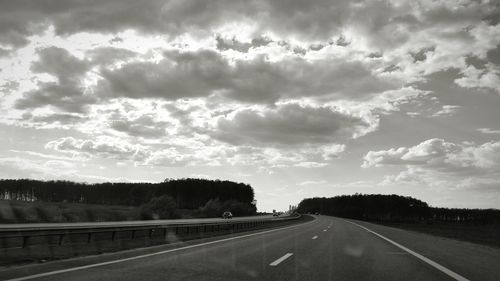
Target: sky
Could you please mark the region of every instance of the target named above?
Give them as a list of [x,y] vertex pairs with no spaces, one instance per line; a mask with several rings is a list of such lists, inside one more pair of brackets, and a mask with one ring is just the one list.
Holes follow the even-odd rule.
[[464,1],[292,0],[215,0],[211,1],[171,0],[43,1],[0,1],[0,178],[26,178],[88,182],[158,182],[168,179],[189,177],[231,180],[250,184],[254,188],[259,211],[284,210],[308,197],[350,194],[396,194],[418,198],[433,206],[479,208],[500,208],[500,8],[497,1]]

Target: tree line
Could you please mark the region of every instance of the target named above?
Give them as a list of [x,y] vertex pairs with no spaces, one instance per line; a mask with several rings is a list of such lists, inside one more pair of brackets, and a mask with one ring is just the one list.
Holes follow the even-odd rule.
[[247,184],[229,181],[188,178],[183,179],[168,179],[160,183],[113,183],[109,182],[92,184],[67,181],[43,181],[27,179],[6,179],[0,180],[0,199],[9,200],[56,202],[100,204],[119,205],[138,206],[148,203],[154,198],[170,195],[173,199],[177,209],[196,209],[204,206],[211,200],[217,199],[221,202],[237,202],[250,205],[254,198],[253,188]]
[[305,213],[317,213],[347,218],[374,221],[399,222],[455,222],[479,224],[487,224],[496,223],[500,224],[500,210],[492,209],[477,209],[441,208],[431,207],[425,202],[414,198],[395,195],[385,195],[355,194],[353,195],[345,195],[328,198],[323,197],[309,198],[302,200],[298,206],[298,212]]

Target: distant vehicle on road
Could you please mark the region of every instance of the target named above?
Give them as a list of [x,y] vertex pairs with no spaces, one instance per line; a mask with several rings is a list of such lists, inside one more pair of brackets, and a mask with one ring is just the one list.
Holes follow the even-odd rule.
[[222,218],[227,219],[231,219],[233,216],[231,212],[225,212],[222,214]]
[[279,216],[279,212],[277,212],[274,208],[272,211],[273,217],[275,217]]

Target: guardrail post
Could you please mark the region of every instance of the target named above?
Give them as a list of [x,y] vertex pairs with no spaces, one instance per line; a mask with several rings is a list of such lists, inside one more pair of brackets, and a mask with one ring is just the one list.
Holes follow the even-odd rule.
[[150,229],[149,232],[149,238],[151,239],[153,235],[154,229]]
[[87,242],[90,243],[91,243],[92,239],[92,233],[90,232],[88,233]]
[[29,236],[24,236],[22,237],[23,239],[22,248],[26,248],[28,245],[29,240]]
[[58,245],[61,246],[63,244],[64,234],[60,234],[59,236]]
[[131,233],[131,238],[132,240],[135,239],[136,230],[132,230]]
[[114,241],[115,241],[116,231],[112,231],[112,235],[111,240]]

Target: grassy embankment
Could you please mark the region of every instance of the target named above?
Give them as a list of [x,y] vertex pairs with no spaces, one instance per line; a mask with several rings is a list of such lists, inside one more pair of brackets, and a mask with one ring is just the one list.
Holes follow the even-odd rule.
[[32,223],[55,222],[85,222],[108,221],[140,220],[140,211],[138,207],[121,206],[113,205],[104,205],[69,203],[32,202],[31,202],[0,200],[0,223]]
[[[21,223],[74,222],[120,221],[143,220],[144,217],[140,206],[106,205],[93,204],[71,203],[42,202],[40,201],[30,202],[10,200],[0,200],[0,223]],[[176,218],[188,219],[191,218],[208,217],[203,211],[196,209],[192,210],[188,209],[176,209]]]
[[387,226],[394,227],[417,232],[464,241],[500,248],[500,225],[496,224],[489,224],[479,225],[448,222],[436,222],[431,224],[421,223],[391,223],[385,222],[380,224]]

